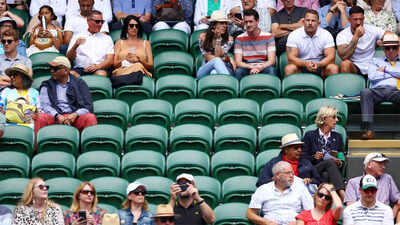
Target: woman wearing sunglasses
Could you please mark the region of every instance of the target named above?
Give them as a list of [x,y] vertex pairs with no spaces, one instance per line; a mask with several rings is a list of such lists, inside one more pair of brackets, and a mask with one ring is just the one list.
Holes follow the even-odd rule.
[[[340,198],[336,192],[332,184],[323,183],[319,187],[317,191],[314,195],[314,208],[310,210],[306,210],[301,212],[300,214],[296,216],[296,225],[309,225],[313,224],[324,225],[336,225],[341,215],[343,206]],[[335,205],[332,210],[332,204]]]
[[154,225],[153,215],[149,211],[148,207],[148,203],[145,199],[146,189],[145,185],[139,182],[134,182],[129,184],[126,191],[127,195],[127,199],[122,203],[122,209],[117,212],[119,216],[121,225],[132,225],[130,224],[139,225]]
[[42,178],[33,178],[28,182],[21,200],[17,207],[15,209],[13,215],[13,225],[64,225],[62,211],[59,205],[48,199],[48,193],[49,187]]
[[82,182],[77,188],[74,193],[73,197],[73,201],[70,209],[65,211],[64,214],[65,225],[101,225],[103,216],[106,212],[105,210],[97,207],[98,199],[97,200],[96,190],[93,184],[89,182]]

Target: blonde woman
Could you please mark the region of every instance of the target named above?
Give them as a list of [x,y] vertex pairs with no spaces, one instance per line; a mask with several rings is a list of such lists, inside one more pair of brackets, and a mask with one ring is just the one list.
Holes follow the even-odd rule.
[[[97,200],[96,190],[93,184],[89,182],[82,182],[77,188],[74,193],[72,205],[71,205],[70,209],[65,211],[64,214],[65,225],[101,225],[103,217],[106,212],[105,210],[97,207],[98,199]],[[83,217],[82,214],[86,214]]]
[[13,215],[13,225],[64,225],[63,215],[60,206],[48,199],[48,191],[49,187],[42,178],[32,178],[27,185],[21,201],[15,209]]

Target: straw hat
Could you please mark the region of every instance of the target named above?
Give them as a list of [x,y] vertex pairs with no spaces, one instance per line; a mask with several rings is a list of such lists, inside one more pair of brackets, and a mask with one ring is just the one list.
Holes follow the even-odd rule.
[[213,13],[212,13],[209,21],[212,22],[227,22],[229,21],[225,14],[226,13],[222,10],[215,10],[217,11],[213,11]]
[[17,63],[12,66],[13,67],[8,68],[5,70],[5,74],[9,76],[20,73],[25,75],[32,79],[33,75],[31,69],[24,65],[24,64]]
[[304,144],[295,133],[291,133],[282,137],[281,142],[282,142],[282,146],[279,147],[282,148],[283,148],[294,145],[302,145]]
[[59,66],[61,65],[67,67],[69,69],[71,68],[71,64],[68,58],[64,56],[58,56],[56,57],[51,61],[47,63],[52,66]]
[[399,44],[399,40],[397,35],[393,33],[388,33],[383,37],[382,44],[384,46],[398,46]]
[[174,217],[175,215],[172,207],[168,204],[162,204],[158,205],[156,211],[156,215],[152,218],[167,217]]

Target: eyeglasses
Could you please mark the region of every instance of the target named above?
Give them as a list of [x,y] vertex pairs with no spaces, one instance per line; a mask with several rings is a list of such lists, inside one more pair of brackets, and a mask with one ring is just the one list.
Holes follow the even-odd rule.
[[173,217],[160,217],[160,222],[164,223],[168,221],[172,223],[173,222],[175,222],[175,218]]
[[95,192],[90,190],[81,190],[80,194],[81,193],[87,195],[90,193],[91,195],[95,195]]
[[50,66],[50,71],[55,71],[53,72],[57,71],[63,67],[60,66]]
[[365,192],[363,193],[370,194],[376,194],[377,190],[378,189],[372,188],[368,188],[363,190]]
[[8,75],[11,79],[13,79],[19,75],[20,74],[12,74]]
[[40,190],[49,190],[49,185],[45,185],[42,184],[37,186]]
[[96,20],[91,18],[90,20],[94,21],[96,24],[102,24],[106,21],[102,20]]
[[317,196],[322,199],[325,198],[325,200],[329,200],[328,201],[332,200],[332,197],[328,195],[324,194],[320,192],[319,193],[318,191]]
[[145,191],[132,191],[129,193],[132,193],[136,195],[142,194],[141,195],[145,196],[147,192]]
[[130,28],[135,28],[133,27],[138,28],[139,25],[137,24],[128,24]]
[[3,39],[1,40],[2,44],[7,44],[5,43],[10,44],[15,41],[12,39]]
[[384,46],[384,50],[398,50],[399,48],[399,46]]

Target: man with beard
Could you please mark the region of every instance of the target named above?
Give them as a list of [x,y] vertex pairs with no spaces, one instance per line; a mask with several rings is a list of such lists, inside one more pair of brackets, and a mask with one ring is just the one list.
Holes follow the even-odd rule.
[[[303,210],[313,209],[313,200],[307,189],[300,178],[295,177],[291,164],[285,161],[280,161],[274,165],[272,169],[274,176],[273,181],[270,182],[259,187],[252,196],[246,216],[253,224],[283,224],[296,225],[295,216]],[[263,217],[259,216],[259,211],[262,210]]]
[[170,198],[169,205],[173,207],[176,217],[175,225],[198,225],[213,224],[215,221],[215,215],[211,207],[207,204],[203,198],[201,198],[195,185],[195,181],[193,176],[189,174],[184,173],[176,177],[176,182],[171,185],[170,194]]

